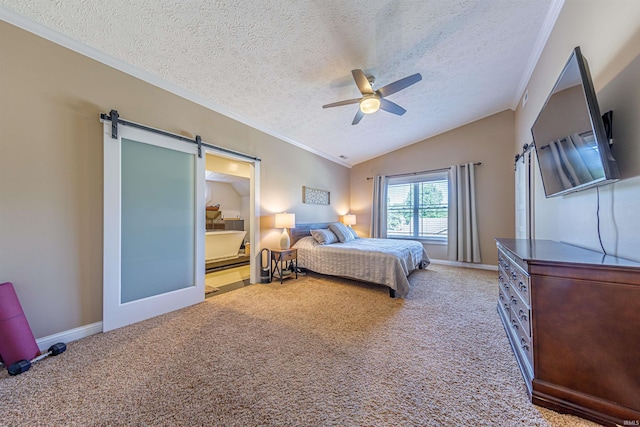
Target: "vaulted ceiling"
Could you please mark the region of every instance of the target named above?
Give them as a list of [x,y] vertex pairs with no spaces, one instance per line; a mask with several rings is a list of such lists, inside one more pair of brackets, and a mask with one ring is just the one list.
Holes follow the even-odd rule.
[[[82,51],[139,76],[258,129],[348,166],[353,165],[503,110],[516,107],[529,76],[564,0],[264,0],[260,1],[156,0],[0,0],[4,19],[35,25],[53,38],[71,40]],[[323,109],[321,105],[361,96],[350,72],[355,68],[375,77],[374,89],[418,72],[423,80],[387,98],[408,110],[402,117],[382,111],[365,116],[358,125],[351,125],[359,104]]]

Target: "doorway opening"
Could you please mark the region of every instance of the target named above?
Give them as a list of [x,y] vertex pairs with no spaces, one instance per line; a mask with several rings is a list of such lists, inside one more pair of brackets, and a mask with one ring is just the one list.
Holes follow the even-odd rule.
[[240,288],[255,282],[251,280],[252,264],[252,244],[255,234],[255,171],[256,167],[254,163],[218,154],[207,152],[205,166],[205,200],[206,204],[205,225],[205,296],[209,297]]

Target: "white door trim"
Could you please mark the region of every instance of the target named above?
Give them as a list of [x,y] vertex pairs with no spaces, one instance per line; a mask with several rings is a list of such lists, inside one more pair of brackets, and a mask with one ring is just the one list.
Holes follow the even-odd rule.
[[251,265],[250,274],[250,284],[258,283],[260,276],[260,261],[256,258],[259,251],[258,244],[260,241],[260,223],[258,219],[260,218],[260,168],[261,162],[256,159],[252,159],[239,155],[234,155],[226,152],[204,147],[204,153],[232,160],[249,164],[250,168],[250,210],[249,227],[251,231],[249,238],[250,246],[250,261]]

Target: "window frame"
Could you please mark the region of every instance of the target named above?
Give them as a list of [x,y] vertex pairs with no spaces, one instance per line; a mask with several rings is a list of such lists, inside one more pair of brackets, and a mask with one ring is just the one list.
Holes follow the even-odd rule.
[[439,171],[437,172],[430,172],[417,175],[396,177],[390,177],[387,182],[387,193],[388,195],[392,186],[409,184],[413,184],[413,203],[411,208],[413,215],[413,223],[418,225],[414,227],[412,235],[395,236],[390,234],[388,221],[389,215],[389,201],[387,201],[386,211],[387,217],[387,238],[405,240],[417,240],[427,244],[444,245],[448,245],[448,231],[441,236],[420,236],[420,221],[419,212],[421,208],[420,203],[420,197],[419,184],[437,181],[442,181],[446,182],[447,190],[446,200],[447,216],[447,227],[448,225],[448,218],[450,214],[450,181],[448,171]]

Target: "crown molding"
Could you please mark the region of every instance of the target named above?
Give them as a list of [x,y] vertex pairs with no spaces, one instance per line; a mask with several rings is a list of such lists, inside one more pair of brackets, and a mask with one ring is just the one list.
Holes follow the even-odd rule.
[[545,46],[555,25],[559,15],[566,0],[552,0],[551,4],[548,10],[525,69],[512,101],[512,105],[511,109],[516,110],[519,102],[522,97]]

